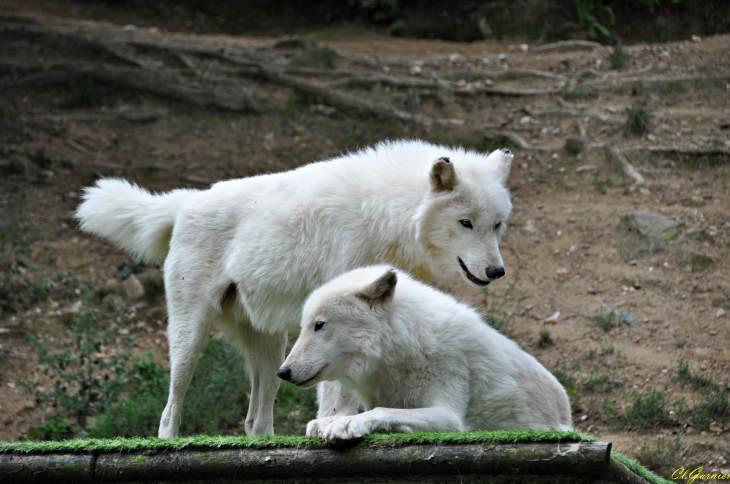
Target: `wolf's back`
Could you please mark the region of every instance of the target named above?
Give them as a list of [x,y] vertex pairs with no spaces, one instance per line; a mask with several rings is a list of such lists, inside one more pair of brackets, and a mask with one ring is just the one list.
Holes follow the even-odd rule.
[[110,240],[132,254],[142,258],[145,262],[161,264],[169,251],[169,242],[176,216],[181,206],[195,194],[194,190],[179,189],[157,195],[121,179],[108,178],[97,181],[96,185],[85,189],[82,203],[76,212],[82,230]]

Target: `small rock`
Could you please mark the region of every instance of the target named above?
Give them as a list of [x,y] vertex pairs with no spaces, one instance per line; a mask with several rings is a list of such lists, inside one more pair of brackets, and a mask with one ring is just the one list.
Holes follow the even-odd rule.
[[586,289],[586,293],[590,295],[593,295],[597,293],[596,289],[593,288],[593,287],[589,287]]
[[725,310],[721,308],[715,313],[715,316],[718,318],[722,317],[725,313]]
[[635,230],[644,236],[657,237],[668,239],[674,238],[679,233],[679,227],[684,223],[675,221],[663,216],[641,211],[643,212],[632,212],[623,217],[622,223],[631,230]]
[[119,295],[123,293],[121,283],[118,279],[114,278],[110,278],[105,281],[100,288],[97,289],[96,292],[97,297],[101,297],[103,300],[103,297],[109,294],[115,294]]
[[566,141],[565,148],[568,153],[573,154],[577,154],[583,151],[584,147],[584,140],[579,136],[567,136]]
[[598,167],[593,165],[584,165],[576,168],[575,172],[590,171],[594,171],[598,169]]
[[67,314],[75,314],[79,313],[81,309],[83,304],[81,300],[78,300],[71,306],[62,311]]
[[422,73],[422,69],[420,66],[416,65],[411,65],[408,70],[408,74],[411,76],[420,76]]
[[107,294],[102,300],[102,304],[110,311],[116,311],[124,305],[124,299],[120,296],[116,294]]
[[556,312],[547,318],[542,322],[545,324],[556,324],[558,319],[560,316],[560,311],[556,311]]
[[559,275],[564,275],[568,273],[568,270],[564,268],[561,268],[556,271],[556,273]]
[[448,56],[448,61],[452,63],[463,62],[466,58],[462,55],[457,53],[453,53]]
[[144,286],[134,274],[130,274],[121,284],[124,296],[127,300],[132,301],[138,300],[144,296],[145,292]]
[[715,424],[711,424],[709,428],[711,432],[722,433],[723,429],[718,425]]
[[533,233],[536,232],[535,224],[533,220],[527,220],[526,224],[525,222],[524,230],[529,233]]
[[696,35],[692,35],[691,37],[691,41],[694,43],[698,43],[702,40],[700,36]]

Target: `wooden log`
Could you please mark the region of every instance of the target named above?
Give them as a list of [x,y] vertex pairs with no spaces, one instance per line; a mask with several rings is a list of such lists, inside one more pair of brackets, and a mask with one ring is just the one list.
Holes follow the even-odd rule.
[[72,483],[95,482],[94,467],[96,456],[89,454],[52,454],[36,455],[0,454],[0,482],[11,484],[15,482],[22,483],[38,482],[49,483]]
[[635,473],[620,461],[615,458],[611,458],[610,461],[607,474],[611,481],[620,484],[651,484],[646,479]]
[[[147,482],[151,481],[233,479],[239,480],[272,479],[330,478],[391,476],[483,474],[602,476],[608,471],[611,444],[603,442],[582,442],[578,443],[480,445],[417,445],[391,448],[360,445],[319,449],[287,448],[255,450],[247,449],[217,449],[170,451],[148,451],[132,453],[103,453],[96,457],[89,455],[57,454],[29,455],[0,454],[0,479],[3,483],[20,482],[24,483],[71,482],[73,477],[76,482]],[[54,473],[47,470],[56,468],[62,469]]]

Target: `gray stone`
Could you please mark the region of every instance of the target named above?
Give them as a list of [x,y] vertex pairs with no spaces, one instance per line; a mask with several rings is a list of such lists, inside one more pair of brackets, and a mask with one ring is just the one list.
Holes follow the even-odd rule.
[[144,287],[137,277],[133,274],[131,274],[123,281],[121,285],[125,299],[129,301],[135,301],[140,299],[144,296],[145,292]]
[[124,304],[124,300],[121,296],[114,294],[108,294],[102,299],[102,303],[105,308],[110,311],[115,311],[121,308]]
[[627,226],[630,230],[634,230],[647,237],[651,237],[669,239],[676,237],[683,222],[677,222],[661,215],[640,211],[642,212],[631,212],[624,216],[622,223]]

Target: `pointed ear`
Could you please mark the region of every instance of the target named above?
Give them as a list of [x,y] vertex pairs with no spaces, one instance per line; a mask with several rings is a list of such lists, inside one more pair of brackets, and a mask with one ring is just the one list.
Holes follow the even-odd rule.
[[397,275],[395,271],[391,269],[387,271],[375,281],[374,281],[355,295],[372,306],[375,304],[384,304],[390,301],[394,293],[397,280]]
[[453,165],[448,157],[442,157],[435,161],[432,167],[430,175],[430,180],[431,186],[434,192],[449,191],[453,190],[457,182],[456,174]]
[[493,152],[488,156],[487,161],[494,164],[494,168],[499,180],[502,184],[506,184],[514,156],[509,149],[504,148]]

